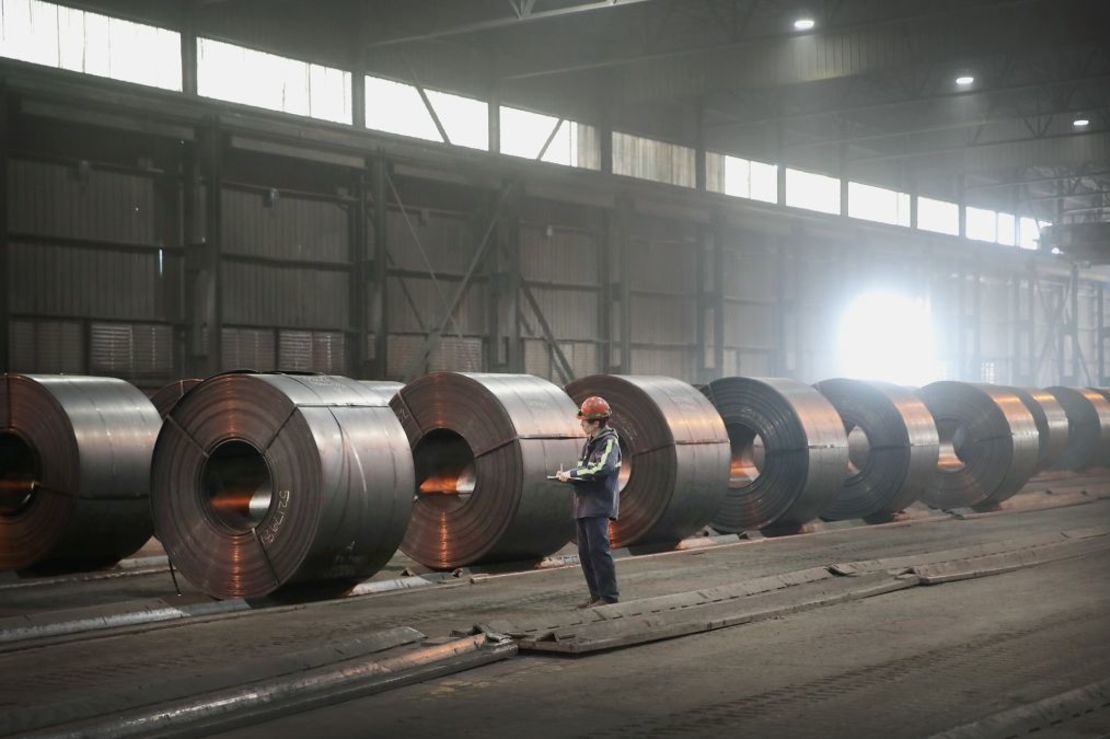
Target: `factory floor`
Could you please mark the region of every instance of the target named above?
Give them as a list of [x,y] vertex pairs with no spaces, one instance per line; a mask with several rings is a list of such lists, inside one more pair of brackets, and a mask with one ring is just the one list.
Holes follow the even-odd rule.
[[[726,732],[750,736],[818,737],[925,736],[1110,679],[1110,550],[982,578],[914,588],[750,624],[578,657],[522,653],[511,659],[394,690],[240,728],[225,736],[709,736]],[[246,682],[267,665],[313,647],[326,647],[383,629],[408,625],[434,638],[483,622],[573,611],[585,594],[577,566],[453,580],[437,585],[315,604],[182,620],[3,646],[0,650],[0,674],[7,676],[0,700],[4,731],[61,724]],[[1008,511],[963,519],[948,516],[621,559],[617,567],[625,602],[840,562],[925,553],[1110,524],[1110,499],[1066,507]],[[33,622],[77,606],[121,607],[157,592],[173,601],[164,576],[46,588],[51,596],[0,591],[0,611]],[[1110,707],[1088,705],[1068,722],[1039,726],[1037,717],[1019,716],[1008,723],[1039,736],[1110,736]]]

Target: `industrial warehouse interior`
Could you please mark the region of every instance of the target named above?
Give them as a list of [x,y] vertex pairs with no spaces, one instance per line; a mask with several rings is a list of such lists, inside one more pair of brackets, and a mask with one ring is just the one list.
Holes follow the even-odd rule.
[[1110,1],[1087,0],[0,0],[0,737],[718,737],[1110,737]]

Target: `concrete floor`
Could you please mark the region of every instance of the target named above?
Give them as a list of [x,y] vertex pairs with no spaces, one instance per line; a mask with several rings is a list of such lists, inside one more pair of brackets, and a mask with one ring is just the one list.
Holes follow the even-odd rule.
[[[420,685],[232,732],[229,736],[509,736],[643,736],[708,735],[729,731],[758,736],[919,736],[1110,677],[1108,555],[1055,563],[985,579],[914,589],[780,619],[581,658],[526,656]],[[196,693],[239,683],[277,658],[393,626],[414,626],[433,638],[487,619],[521,617],[571,608],[584,594],[580,571],[569,567],[303,606],[131,628],[66,642],[0,651],[0,675],[19,675],[0,692],[0,712],[38,710],[56,720],[112,713],[125,707],[166,700],[170,683]],[[1110,524],[1110,500],[1073,507],[858,528],[623,560],[618,565],[624,599],[648,597],[845,561],[928,552],[1049,532]],[[33,620],[40,610],[72,607],[73,589],[54,589],[52,603],[45,595],[12,603],[7,592],[0,595],[6,606]],[[110,602],[134,586],[109,582],[77,591],[77,599]]]
[[[792,737],[919,737],[1110,677],[1110,584],[1107,580],[1110,553],[1094,557],[1046,565],[995,577],[908,590],[765,622],[576,659],[545,656],[527,656],[434,681],[224,734],[239,739],[285,736],[640,737],[734,735]],[[1110,709],[1095,723],[1087,716],[1087,737],[1110,734]]]

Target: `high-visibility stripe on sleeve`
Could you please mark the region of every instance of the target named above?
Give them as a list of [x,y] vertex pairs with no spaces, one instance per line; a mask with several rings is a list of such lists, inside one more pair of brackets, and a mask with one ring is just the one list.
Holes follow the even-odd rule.
[[607,439],[604,452],[597,462],[594,464],[581,468],[580,472],[588,474],[595,474],[604,468],[610,453],[611,453],[614,440],[612,436]]

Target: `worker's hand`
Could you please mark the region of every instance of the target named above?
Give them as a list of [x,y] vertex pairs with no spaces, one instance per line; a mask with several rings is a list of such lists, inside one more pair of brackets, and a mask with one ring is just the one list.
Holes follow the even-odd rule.
[[568,482],[570,479],[570,475],[568,471],[559,470],[556,475],[557,480],[561,482]]

